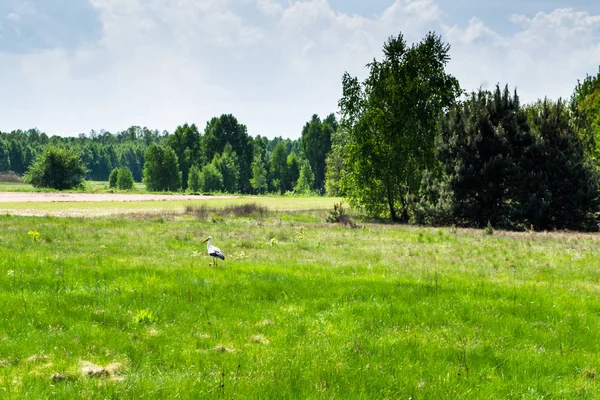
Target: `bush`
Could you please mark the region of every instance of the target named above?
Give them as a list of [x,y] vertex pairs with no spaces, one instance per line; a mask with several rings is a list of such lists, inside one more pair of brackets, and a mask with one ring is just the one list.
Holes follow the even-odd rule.
[[328,217],[327,215],[326,221],[330,223],[339,223],[354,228],[358,228],[359,226],[351,220],[350,216],[346,212],[346,211],[341,203],[334,203],[334,208],[330,211]]
[[129,169],[125,167],[118,169],[117,184],[117,188],[121,190],[129,190],[133,189],[134,185],[134,182],[133,175]]
[[64,190],[78,188],[84,186],[84,178],[87,171],[80,155],[74,151],[69,149],[52,146],[47,146],[30,167],[24,177],[24,182],[32,184],[35,188],[51,188],[59,190]]
[[116,168],[112,170],[109,176],[109,188],[115,188],[117,187],[117,183],[119,170],[120,169]]

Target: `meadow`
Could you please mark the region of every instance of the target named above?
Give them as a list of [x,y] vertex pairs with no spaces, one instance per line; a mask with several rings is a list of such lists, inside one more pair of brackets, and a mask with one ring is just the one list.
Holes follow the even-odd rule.
[[[567,233],[513,233],[447,228],[423,228],[358,221],[352,225],[325,222],[334,200],[325,198],[240,198],[191,203],[155,202],[167,208],[149,213],[140,205],[124,203],[127,211],[89,218],[73,217],[0,215],[0,398],[71,399],[261,398],[520,399],[592,399],[600,397],[600,285],[599,236]],[[210,234],[228,258],[214,267],[202,242]],[[80,204],[43,203],[26,205],[41,211],[86,207]],[[113,210],[114,204],[92,205]],[[4,212],[17,205],[1,205]],[[238,207],[252,202],[257,207]]]

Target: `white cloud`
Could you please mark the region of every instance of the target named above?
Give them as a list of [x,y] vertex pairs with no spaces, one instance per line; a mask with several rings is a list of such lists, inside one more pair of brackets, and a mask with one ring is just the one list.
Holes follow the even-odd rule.
[[284,3],[268,0],[257,0],[251,4],[271,22],[261,25],[252,24],[235,11],[240,1],[204,0],[178,0],[176,8],[171,0],[90,0],[100,17],[104,34],[97,43],[89,43],[71,52],[59,48],[22,55],[0,55],[0,63],[12,65],[12,80],[0,77],[0,82],[18,97],[31,99],[20,103],[4,99],[0,101],[0,119],[5,125],[1,129],[36,126],[51,133],[72,134],[93,129],[119,130],[136,123],[170,131],[183,122],[195,122],[202,126],[212,116],[230,112],[248,126],[251,134],[279,135],[297,137],[303,125],[313,113],[325,114],[336,111],[343,72],[364,73],[364,65],[380,52],[383,41],[400,30],[415,30],[439,16],[439,9],[429,0],[395,1],[380,17],[368,18],[336,12],[326,0],[312,0]]
[[[442,25],[445,13],[433,0],[395,0],[379,15],[368,17],[335,11],[327,0],[284,1],[280,0],[177,0],[175,7],[173,0],[90,0],[101,20],[102,34],[98,41],[82,43],[74,51],[58,47],[22,54],[0,53],[0,65],[4,66],[0,84],[9,95],[0,97],[0,129],[5,130],[35,126],[52,134],[75,134],[93,129],[121,130],[133,124],[172,131],[179,123],[195,122],[202,128],[207,120],[222,113],[231,113],[248,126],[251,135],[284,136],[297,137],[304,123],[315,113],[323,115],[337,110],[337,102],[341,94],[341,76],[345,71],[363,78],[367,72],[364,66],[375,57],[380,58],[382,45],[388,37],[402,32],[409,43],[420,40],[429,30],[437,30],[452,44],[450,68],[466,89],[474,89],[487,82],[516,85],[523,97],[568,95],[578,79],[595,70],[600,59],[599,17],[567,9],[530,16],[515,15],[510,21],[517,31],[509,35],[496,32],[480,19],[472,18],[466,27]],[[258,17],[255,21],[241,13],[239,9],[253,7]]]
[[587,73],[595,73],[600,62],[600,16],[593,16],[585,12],[577,12],[571,9],[558,9],[550,13],[539,13],[530,18],[523,15],[513,15],[510,20],[516,27],[516,32],[508,35],[501,35],[490,28],[478,19],[472,19],[465,29],[456,26],[444,28],[445,34],[452,46],[452,58],[450,69],[459,79],[463,87],[470,91],[482,85],[489,88],[489,84],[516,86],[522,101],[533,101],[546,96],[555,99],[569,97],[579,79],[584,78]]
[[281,15],[283,12],[283,7],[279,4],[271,0],[258,0],[258,9],[264,14],[269,16],[274,17]]
[[6,19],[16,22],[19,22],[21,19],[20,15],[11,12],[7,14]]

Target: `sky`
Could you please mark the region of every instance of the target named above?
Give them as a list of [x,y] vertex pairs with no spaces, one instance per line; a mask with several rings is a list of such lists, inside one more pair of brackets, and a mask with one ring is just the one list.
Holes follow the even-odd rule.
[[578,80],[597,73],[600,63],[600,2],[596,0],[302,0],[0,0],[0,131],[36,128],[50,135],[73,136],[93,130],[122,131],[133,125],[172,132],[179,125],[195,122],[202,131],[211,117],[232,113],[252,136],[299,138],[303,126],[315,113],[322,117],[337,111],[344,71],[363,80],[367,74],[366,64],[375,58],[380,59],[385,39],[402,33],[409,44],[418,42],[431,30],[451,45],[448,72],[457,77],[463,90],[492,89],[497,84],[517,89],[522,103],[544,98],[569,98]]

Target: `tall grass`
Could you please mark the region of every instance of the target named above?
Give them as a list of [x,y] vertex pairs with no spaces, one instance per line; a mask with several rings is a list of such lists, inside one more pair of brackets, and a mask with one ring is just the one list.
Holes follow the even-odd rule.
[[[0,398],[277,398],[391,398],[395,399],[482,398],[551,398],[594,399],[600,395],[597,374],[600,368],[600,266],[597,236],[485,233],[478,231],[414,228],[365,224],[360,230],[325,222],[325,211],[286,219],[275,213],[261,218],[228,216],[219,221],[186,216],[144,219],[117,217],[88,219],[74,218],[0,216]],[[202,240],[210,234],[228,258],[212,268]]]

